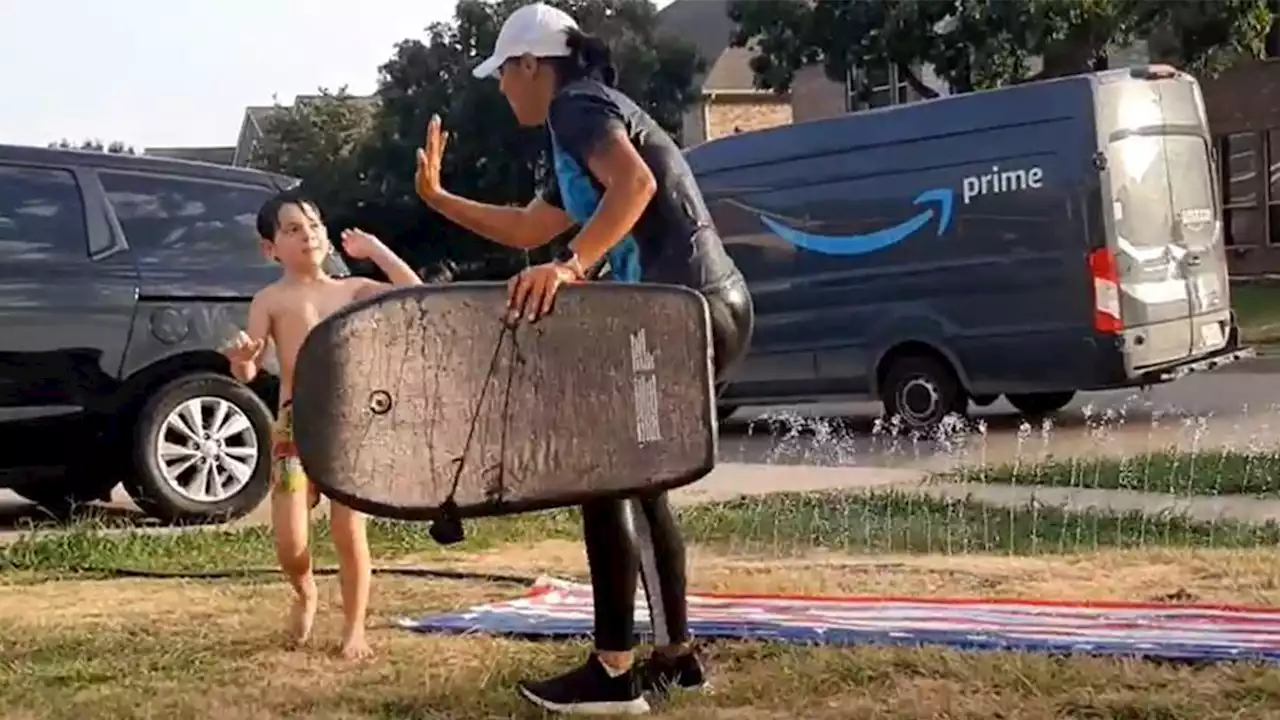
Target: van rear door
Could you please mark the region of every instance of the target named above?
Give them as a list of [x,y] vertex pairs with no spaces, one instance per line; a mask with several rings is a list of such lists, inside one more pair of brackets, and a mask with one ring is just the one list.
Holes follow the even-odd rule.
[[1229,304],[1220,204],[1216,195],[1208,125],[1198,84],[1191,76],[1170,71],[1145,72],[1139,69],[1105,74],[1099,85],[1099,128],[1106,139],[1114,233],[1108,244],[1115,257],[1119,283],[1121,319],[1130,368],[1137,369],[1167,364],[1219,350],[1226,344]]

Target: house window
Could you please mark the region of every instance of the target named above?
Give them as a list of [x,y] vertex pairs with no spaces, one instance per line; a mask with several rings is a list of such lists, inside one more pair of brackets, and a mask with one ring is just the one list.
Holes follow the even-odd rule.
[[1226,244],[1232,246],[1257,244],[1266,234],[1263,228],[1265,221],[1261,211],[1261,196],[1265,188],[1261,186],[1259,168],[1262,158],[1261,139],[1257,133],[1233,133],[1220,138],[1219,147],[1221,182],[1224,212]]
[[869,65],[852,69],[846,81],[847,107],[849,111],[854,111],[903,104],[911,102],[910,87],[901,74],[896,64],[885,62],[877,62]]

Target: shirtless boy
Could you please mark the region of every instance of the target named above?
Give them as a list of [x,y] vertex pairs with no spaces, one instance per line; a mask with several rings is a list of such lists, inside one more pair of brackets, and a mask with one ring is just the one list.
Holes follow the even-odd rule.
[[[292,373],[299,350],[308,332],[323,319],[349,303],[382,291],[392,286],[366,278],[331,278],[322,265],[332,246],[316,205],[298,195],[283,193],[266,202],[256,218],[263,252],[282,265],[282,279],[256,293],[249,310],[248,327],[224,350],[236,379],[249,383],[260,369],[268,342],[274,345],[280,368],[280,405],[274,434],[271,509],[278,561],[296,594],[289,616],[290,641],[298,647],[309,639],[317,607],[317,592],[308,545],[310,513],[319,500],[318,491],[307,482],[292,442]],[[330,529],[339,557],[339,574],[344,617],[342,656],[357,660],[372,654],[365,638],[365,619],[372,573],[363,515],[331,501]],[[420,277],[377,238],[357,229],[342,232],[343,248],[351,258],[372,260],[395,285],[421,285]]]

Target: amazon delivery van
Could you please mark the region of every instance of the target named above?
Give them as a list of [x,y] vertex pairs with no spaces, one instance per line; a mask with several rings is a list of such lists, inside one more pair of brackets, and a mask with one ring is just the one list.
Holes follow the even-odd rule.
[[1152,385],[1249,356],[1240,346],[1230,306],[1217,171],[1201,92],[1195,78],[1162,65],[1056,79],[729,136],[686,151],[730,252],[747,278],[758,313],[751,350],[728,378],[721,411],[740,405],[792,403],[871,394],[907,427],[920,428],[1004,396],[1023,413],[1042,414],[1062,409],[1080,391]]

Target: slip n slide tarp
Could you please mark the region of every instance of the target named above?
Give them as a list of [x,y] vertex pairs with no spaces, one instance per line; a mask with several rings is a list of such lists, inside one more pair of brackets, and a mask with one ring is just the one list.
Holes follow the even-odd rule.
[[[1069,654],[1115,655],[1189,661],[1254,661],[1280,664],[1280,610],[1258,608],[1129,603],[1078,603],[1026,600],[945,600],[916,598],[816,597],[701,594],[690,596],[690,625],[695,637],[767,641],[793,644],[911,646],[932,645],[967,650],[999,650]],[[549,639],[590,636],[592,625],[590,586],[542,578],[522,597],[458,611],[399,621],[402,628],[422,633],[483,634]],[[647,609],[640,595],[637,602],[637,623],[641,634],[649,633]]]

